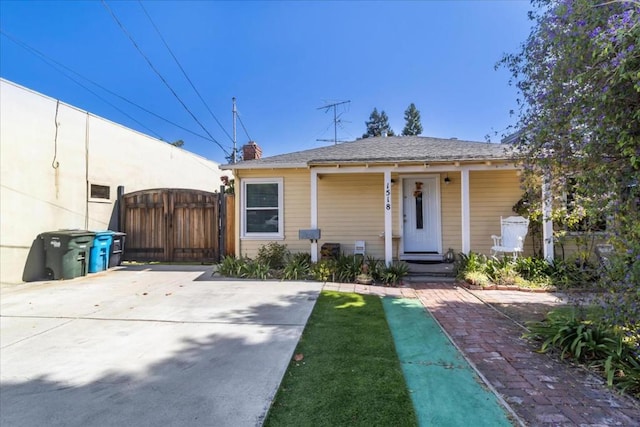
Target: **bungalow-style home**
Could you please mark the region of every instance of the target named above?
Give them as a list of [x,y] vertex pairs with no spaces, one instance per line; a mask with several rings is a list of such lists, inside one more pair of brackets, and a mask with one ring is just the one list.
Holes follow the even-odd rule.
[[319,148],[262,158],[260,149],[254,142],[244,146],[243,161],[220,166],[234,173],[236,197],[236,254],[253,257],[262,245],[274,241],[284,244],[292,251],[310,252],[314,262],[318,260],[322,246],[326,243],[339,243],[342,253],[353,253],[356,242],[364,242],[365,254],[390,262],[394,260],[442,260],[450,249],[455,253],[473,251],[489,255],[492,244],[491,235],[500,234],[500,217],[513,215],[512,208],[522,196],[518,167],[506,149],[509,145],[414,136],[368,138]]

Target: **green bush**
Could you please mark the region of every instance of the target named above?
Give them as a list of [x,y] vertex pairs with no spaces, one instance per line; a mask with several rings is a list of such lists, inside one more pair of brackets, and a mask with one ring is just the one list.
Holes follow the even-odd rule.
[[539,351],[543,353],[556,348],[560,353],[561,358],[569,358],[602,372],[609,386],[615,385],[640,397],[640,362],[630,343],[626,341],[622,332],[606,324],[581,317],[576,310],[567,311],[560,310],[550,312],[544,322],[528,322],[529,332],[524,336],[542,341]]
[[286,245],[279,244],[276,242],[271,242],[260,247],[257,255],[256,260],[263,264],[266,264],[270,269],[279,270],[283,269],[287,262],[290,253]]
[[283,274],[283,279],[288,280],[296,280],[305,279],[309,276],[310,272],[310,254],[304,253],[296,253],[290,257],[284,269]]
[[382,279],[385,284],[390,286],[394,286],[400,284],[402,280],[409,272],[409,267],[407,263],[401,262],[396,262],[384,268],[382,272]]
[[342,252],[337,258],[334,264],[335,268],[334,272],[336,281],[344,283],[353,283],[362,270],[363,260],[362,256],[347,255]]
[[454,268],[456,275],[459,279],[463,279],[465,274],[469,272],[484,272],[485,266],[487,259],[484,255],[474,252],[470,252],[468,255],[463,253],[459,253],[454,263]]
[[240,277],[245,278],[250,278],[254,279],[265,280],[269,278],[269,273],[270,269],[269,265],[258,260],[249,260],[242,265],[241,270]]
[[333,279],[333,273],[335,269],[335,260],[322,260],[310,266],[310,274],[313,279],[317,281],[326,282],[330,279],[334,280]]
[[366,266],[366,272],[372,279],[374,283],[378,283],[382,281],[382,276],[384,271],[385,265],[383,261],[375,258],[371,256],[367,256],[365,264]]
[[243,267],[246,262],[246,260],[242,258],[237,258],[228,255],[224,258],[222,262],[218,265],[217,272],[223,276],[230,277],[240,277],[242,273]]
[[485,273],[478,271],[470,271],[465,273],[462,279],[471,284],[477,286],[486,287],[491,285],[492,283],[491,281]]

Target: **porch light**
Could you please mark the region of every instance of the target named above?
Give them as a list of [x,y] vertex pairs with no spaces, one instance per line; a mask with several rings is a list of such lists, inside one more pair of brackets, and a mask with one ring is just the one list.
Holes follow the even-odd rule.
[[448,176],[448,172],[446,176],[444,179],[444,181],[445,185],[449,185],[451,183],[451,179]]

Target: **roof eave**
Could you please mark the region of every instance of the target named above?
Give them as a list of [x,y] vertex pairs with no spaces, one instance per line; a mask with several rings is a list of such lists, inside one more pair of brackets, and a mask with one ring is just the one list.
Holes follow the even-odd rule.
[[303,162],[279,163],[257,162],[250,161],[234,164],[230,164],[220,165],[219,168],[223,170],[237,170],[260,169],[287,169],[304,168],[308,168],[308,164]]

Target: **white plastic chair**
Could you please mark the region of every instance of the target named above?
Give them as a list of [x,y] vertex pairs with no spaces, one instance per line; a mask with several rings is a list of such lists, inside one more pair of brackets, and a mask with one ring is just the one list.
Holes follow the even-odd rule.
[[528,231],[529,219],[519,216],[512,216],[504,219],[500,216],[501,226],[501,236],[492,235],[493,245],[491,248],[491,255],[496,257],[498,253],[512,253],[515,260],[519,253],[523,252],[524,241]]
[[360,241],[355,241],[354,252],[354,256],[359,254],[360,255],[365,256],[365,241],[359,240]]

